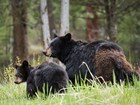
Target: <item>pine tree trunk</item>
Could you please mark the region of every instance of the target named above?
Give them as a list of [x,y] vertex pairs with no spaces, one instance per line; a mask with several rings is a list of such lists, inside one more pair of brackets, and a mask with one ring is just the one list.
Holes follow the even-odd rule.
[[49,25],[48,16],[47,5],[47,1],[45,0],[41,0],[40,8],[41,12],[42,28],[43,34],[44,47],[47,48],[48,46],[49,41],[50,43],[50,34]]
[[[60,36],[64,36],[68,31],[69,33],[69,0],[61,0],[61,23],[60,32]],[[63,68],[65,66],[60,62],[59,61],[59,66],[60,64]]]
[[116,42],[117,32],[117,23],[116,8],[116,0],[104,0],[105,4],[106,18],[107,26],[107,30],[106,28],[107,35],[108,35],[110,40]]
[[17,55],[21,60],[22,62],[23,60],[28,58],[28,46],[27,41],[28,43],[27,32],[27,24],[26,26],[27,20],[27,12],[26,1],[24,0],[11,0],[12,11],[13,23],[13,35],[14,39],[13,52],[13,61],[15,62]]
[[48,15],[49,21],[50,35],[51,39],[55,38],[54,37],[54,33],[56,33],[55,23],[53,11],[53,2],[52,4],[53,0],[47,0],[48,8]]
[[61,23],[60,36],[62,36],[66,34],[69,30],[69,0],[61,0]]
[[88,15],[86,19],[87,31],[87,40],[90,42],[95,41],[99,39],[99,25],[98,18],[97,14],[95,10],[91,5],[87,5],[87,9],[86,7],[87,13]]

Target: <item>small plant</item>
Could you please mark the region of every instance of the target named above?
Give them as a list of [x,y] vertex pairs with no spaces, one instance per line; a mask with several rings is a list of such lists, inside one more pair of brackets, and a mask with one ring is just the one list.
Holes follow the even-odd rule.
[[21,60],[17,55],[15,64],[17,65],[21,65]]
[[12,83],[14,80],[15,69],[12,64],[10,65],[6,68],[4,70],[4,79],[7,83],[8,82]]
[[[12,83],[14,80],[14,76],[16,71],[13,65],[14,64],[10,64],[8,67],[4,68],[4,79],[7,83],[8,82]],[[19,57],[17,55],[15,64],[17,65],[21,65],[21,61]]]

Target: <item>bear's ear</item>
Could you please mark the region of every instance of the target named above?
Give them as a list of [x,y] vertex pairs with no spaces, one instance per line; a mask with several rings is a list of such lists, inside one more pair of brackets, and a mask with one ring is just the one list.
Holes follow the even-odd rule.
[[29,66],[28,61],[24,60],[22,64],[22,66]]
[[55,33],[54,32],[53,38],[55,38],[59,36]]
[[67,41],[71,40],[71,33],[67,33],[64,37],[64,40]]

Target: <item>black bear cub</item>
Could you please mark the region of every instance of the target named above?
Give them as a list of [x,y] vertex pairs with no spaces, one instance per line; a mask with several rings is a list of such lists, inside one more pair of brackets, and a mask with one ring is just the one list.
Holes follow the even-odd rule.
[[52,63],[48,63],[46,62],[40,65],[35,68],[33,68],[29,65],[28,61],[24,60],[21,66],[16,65],[15,67],[16,69],[15,79],[14,83],[19,84],[23,82],[27,82],[27,88],[26,86],[27,96],[32,97],[36,96],[37,91],[39,90],[41,92],[45,92],[45,93],[47,96],[49,92],[53,93],[58,92],[64,92],[64,90],[67,86],[68,80],[68,76],[66,72],[63,68],[56,64]]
[[[93,79],[93,76],[98,77],[102,77],[105,79],[102,81],[101,78],[101,82],[102,82],[106,81],[113,81],[113,71],[114,71],[116,79],[117,82],[129,80],[130,81],[132,81],[132,74],[137,75],[136,72],[128,61],[127,61],[123,51],[120,46],[115,43],[108,41],[103,40],[91,42],[92,43],[88,43],[80,41],[76,41],[71,38],[71,34],[69,33],[64,36],[60,36],[60,37],[57,36],[52,40],[47,49],[46,48],[43,52],[44,55],[52,57],[57,58],[63,63],[66,65],[66,70],[68,74],[70,80],[74,83],[75,83],[75,75],[77,75],[84,79],[85,77],[88,79]],[[89,71],[90,69],[90,73]]]

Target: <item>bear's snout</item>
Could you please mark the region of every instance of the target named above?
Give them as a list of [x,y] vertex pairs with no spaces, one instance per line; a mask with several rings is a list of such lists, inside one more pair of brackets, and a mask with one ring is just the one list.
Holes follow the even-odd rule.
[[46,50],[43,50],[42,52],[45,56],[46,54]]
[[49,48],[51,47],[47,48],[47,50],[43,50],[42,53],[46,56],[50,57],[52,54],[51,48]]

